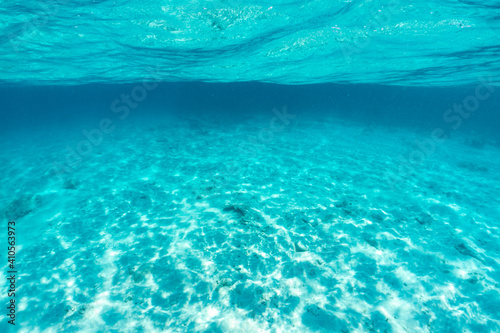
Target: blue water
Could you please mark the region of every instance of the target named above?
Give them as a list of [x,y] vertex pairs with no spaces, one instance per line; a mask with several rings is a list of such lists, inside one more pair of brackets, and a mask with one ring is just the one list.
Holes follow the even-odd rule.
[[197,1],[110,1],[28,0],[20,4],[14,1],[4,1],[0,12],[2,53],[0,57],[1,79],[5,83],[20,82],[59,84],[114,83],[135,82],[144,78],[159,77],[164,81],[200,80],[214,82],[261,81],[285,84],[336,83],[362,83],[439,86],[476,83],[478,76],[493,75],[497,83],[500,66],[499,52],[500,6],[499,1],[430,1],[415,3],[399,0],[375,1],[249,1],[231,0]]
[[[258,1],[220,0],[210,2],[152,1],[54,1],[3,2],[0,12],[0,177],[0,247],[3,260],[0,271],[0,332],[353,332],[500,332],[500,5],[494,1],[450,1],[411,3],[399,1]],[[7,249],[7,221],[16,222],[16,296],[9,296]],[[7,304],[15,299],[15,325],[9,323]]]

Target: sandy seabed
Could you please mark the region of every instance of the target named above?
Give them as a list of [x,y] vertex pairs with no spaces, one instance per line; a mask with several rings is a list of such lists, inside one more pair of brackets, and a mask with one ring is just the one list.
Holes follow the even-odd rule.
[[[428,131],[417,132],[399,128],[371,127],[339,120],[298,117],[280,131],[270,131],[270,115],[226,121],[208,117],[139,119],[123,121],[68,172],[56,172],[54,165],[64,165],[67,145],[75,148],[82,139],[81,128],[13,136],[0,143],[0,172],[3,176],[0,192],[0,207],[3,220],[16,219],[18,234],[18,332],[419,332],[500,332],[500,248],[499,235],[500,207],[500,150],[492,145],[472,147],[457,136],[440,144],[409,172],[399,173],[399,156],[408,157],[416,149],[415,140],[428,140]],[[6,265],[0,274],[1,290],[6,290]],[[387,180],[388,173],[400,177],[396,184]],[[3,292],[2,304],[8,300]]]

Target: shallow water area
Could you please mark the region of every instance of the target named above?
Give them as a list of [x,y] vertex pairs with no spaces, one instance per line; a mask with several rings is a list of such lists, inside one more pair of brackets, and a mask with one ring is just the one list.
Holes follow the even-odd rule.
[[235,0],[187,1],[175,0],[3,1],[0,10],[0,247],[0,305],[0,332],[45,333],[73,332],[338,333],[481,333],[500,332],[500,237],[500,6],[498,1],[300,0],[247,1]]
[[401,183],[387,181],[386,172],[396,172],[393,160],[400,154],[406,154],[414,139],[426,140],[424,133],[407,129],[370,126],[333,117],[323,119],[299,115],[263,144],[249,145],[249,138],[256,138],[272,117],[272,113],[228,121],[223,117],[161,117],[121,124],[61,180],[48,161],[49,152],[64,149],[61,142],[78,142],[62,130],[40,146],[27,140],[21,154],[13,154],[9,141],[2,144],[0,173],[9,175],[2,187],[2,208],[16,214],[24,243],[18,255],[22,265],[19,312],[21,332],[52,331],[95,331],[103,327],[124,332],[159,331],[247,332],[252,331],[313,332],[324,331],[433,332],[446,330],[476,332],[499,330],[497,307],[500,301],[498,282],[500,166],[500,150],[490,144],[481,149],[466,145],[461,137],[445,141]]

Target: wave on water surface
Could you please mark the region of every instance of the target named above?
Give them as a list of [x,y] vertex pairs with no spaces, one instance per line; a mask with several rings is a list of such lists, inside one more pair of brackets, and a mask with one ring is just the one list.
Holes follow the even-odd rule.
[[159,78],[164,81],[208,81],[212,82],[261,81],[285,84],[334,83],[368,83],[410,85],[462,85],[476,82],[478,76],[500,72],[500,5],[495,1],[441,1],[411,2],[398,0],[378,1],[365,0],[343,1],[318,0],[314,1],[176,1],[70,1],[66,0],[32,1],[5,1],[0,12],[0,41],[3,51],[0,55],[1,81],[6,82],[49,84],[119,83]]

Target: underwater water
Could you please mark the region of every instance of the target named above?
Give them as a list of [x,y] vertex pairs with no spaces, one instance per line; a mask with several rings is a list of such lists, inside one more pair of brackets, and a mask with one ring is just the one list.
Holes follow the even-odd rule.
[[52,1],[3,2],[0,12],[0,102],[0,244],[2,263],[0,267],[0,332],[301,332],[500,332],[500,5],[494,1],[450,1],[413,3],[398,1],[144,1]]

